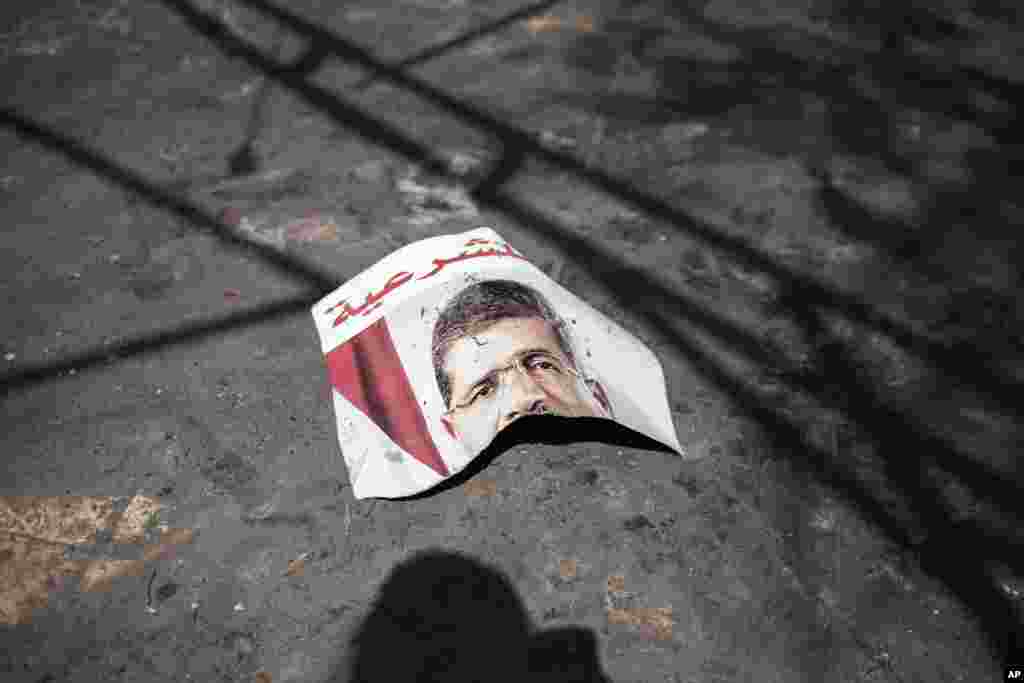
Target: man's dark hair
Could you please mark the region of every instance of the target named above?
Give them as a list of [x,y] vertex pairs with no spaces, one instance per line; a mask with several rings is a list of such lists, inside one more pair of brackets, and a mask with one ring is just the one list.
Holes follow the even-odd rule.
[[538,318],[550,322],[560,348],[571,366],[575,368],[575,359],[562,322],[545,298],[532,288],[510,280],[491,280],[476,283],[463,290],[450,301],[442,312],[434,328],[432,343],[432,356],[436,379],[446,406],[450,406],[451,394],[451,381],[444,367],[446,356],[451,348],[458,340],[481,332],[502,320],[512,318]]

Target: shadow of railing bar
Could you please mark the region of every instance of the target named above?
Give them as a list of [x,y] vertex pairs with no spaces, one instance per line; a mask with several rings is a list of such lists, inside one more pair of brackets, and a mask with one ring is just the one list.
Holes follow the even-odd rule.
[[[504,147],[520,149],[524,153],[574,174],[601,190],[648,213],[664,219],[709,246],[725,253],[738,262],[776,278],[784,289],[800,291],[807,302],[838,310],[850,319],[875,328],[943,373],[982,393],[982,398],[1019,417],[1024,417],[1024,408],[1018,400],[1024,386],[1003,376],[1001,369],[985,356],[966,349],[949,350],[940,342],[917,333],[901,322],[865,303],[852,294],[835,289],[821,279],[794,272],[778,261],[765,255],[748,240],[726,234],[604,172],[587,167],[572,156],[540,145],[533,135],[498,119],[447,94],[422,81],[376,59],[365,50],[298,16],[261,0],[239,0],[244,4],[265,13],[313,41],[329,45],[334,55],[368,69],[497,137]],[[314,105],[320,106],[334,97],[332,93],[294,78],[271,60],[236,37],[218,20],[194,8],[183,0],[161,0],[164,4],[181,13],[196,30],[222,45],[224,49],[240,55],[255,67],[279,79]],[[450,177],[445,166],[440,163],[429,170]],[[409,152],[394,148],[400,154],[410,156]],[[370,126],[380,128],[379,122],[373,121]],[[407,150],[414,149],[402,142]]]
[[[630,283],[628,288],[609,288],[610,295],[625,309],[641,313],[671,345],[678,333],[665,311],[670,310],[689,325],[707,331],[726,346],[743,354],[745,358],[762,367],[788,366],[793,371],[785,381],[788,387],[813,397],[821,405],[837,410],[869,432],[908,436],[907,445],[915,453],[927,454],[950,472],[959,475],[977,497],[995,502],[1002,510],[1024,521],[1024,489],[1019,482],[972,459],[943,437],[937,435],[910,413],[887,408],[874,391],[861,385],[855,372],[848,372],[849,394],[836,394],[820,391],[824,384],[838,381],[828,372],[802,372],[786,358],[783,349],[770,341],[757,339],[741,327],[678,294],[672,293],[642,269],[623,264],[585,239],[568,233],[542,214],[526,207],[514,197],[499,190],[487,197],[487,203],[587,264],[590,272],[611,281]],[[842,358],[846,366],[853,366],[848,358]],[[790,306],[788,310],[799,312],[798,306]]]
[[[557,4],[561,4],[565,0],[546,0],[525,7],[479,27],[466,32],[452,39],[426,49],[414,55],[392,63],[391,67],[399,69],[407,69],[415,67],[440,57],[452,51],[470,44],[486,36],[497,32],[516,22],[528,19],[533,16],[550,9]],[[378,75],[371,74],[352,85],[351,89],[358,92],[364,90],[378,81]]]
[[196,343],[204,339],[230,331],[241,326],[262,323],[297,314],[309,314],[312,307],[322,294],[316,293],[285,300],[259,305],[206,321],[192,321],[176,329],[155,332],[66,357],[57,362],[25,367],[0,376],[0,397],[5,397],[16,391],[45,381],[59,378],[72,370],[78,373],[107,366],[111,363],[133,357],[155,352],[169,345]]
[[[768,429],[770,438],[786,452],[793,453],[796,447],[813,456],[817,478],[836,490],[890,537],[906,547],[914,547],[913,539],[857,479],[803,437],[798,427],[788,422],[785,417],[766,407],[772,404],[743,385],[742,381],[729,375],[716,361],[673,330],[670,324],[659,315],[648,313],[646,317],[687,357],[704,377],[735,400],[743,411]],[[984,630],[993,644],[1005,654],[1008,638],[1016,637],[1019,627],[1013,606],[994,586],[984,564],[998,548],[988,546],[955,562],[948,562],[948,548],[931,544],[917,550],[924,568],[944,583],[979,616]],[[964,531],[963,527],[952,524],[940,507],[927,505],[919,496],[932,494],[908,468],[902,467],[893,471],[895,481],[931,530],[952,533],[957,547],[976,549],[980,540]],[[390,130],[389,138],[378,138],[377,142],[403,154],[422,147],[391,128],[377,122],[364,120],[355,128],[365,135],[367,128]],[[315,107],[332,97],[306,84],[293,82],[288,84]],[[807,293],[822,293],[795,278],[786,278],[789,290],[799,292],[801,300],[807,300]],[[334,107],[325,108],[326,113],[338,112],[339,107],[351,124],[367,117],[336,101]],[[202,33],[210,35],[209,25],[218,23],[207,18],[199,19],[193,11],[191,23]],[[247,60],[259,67],[261,62],[271,70],[275,67],[254,51],[239,50]],[[513,129],[508,136],[499,136],[505,144],[526,139],[526,133]],[[641,195],[631,198],[634,204],[647,204],[663,210],[658,200]],[[623,184],[598,173],[600,183],[622,190]],[[427,153],[427,157],[442,175],[450,177],[445,168]],[[749,251],[741,255],[756,262],[763,256]],[[729,238],[712,234],[711,239],[727,243]],[[212,35],[232,39],[216,29]],[[791,461],[800,466],[801,459],[790,456]],[[578,254],[572,255],[574,261],[582,261]],[[551,155],[545,150],[541,150],[541,156]]]
[[[760,426],[765,436],[776,451],[787,454],[786,460],[796,468],[808,472],[837,492],[839,498],[852,505],[864,519],[901,547],[914,550],[925,573],[938,580],[975,614],[994,654],[1005,661],[1024,641],[1015,606],[996,586],[987,565],[999,556],[1020,571],[1020,546],[1009,542],[1004,538],[993,541],[970,528],[956,525],[950,521],[939,526],[939,531],[955,537],[944,537],[941,543],[918,544],[899,518],[894,517],[855,474],[844,470],[823,450],[804,437],[799,428],[774,409],[770,400],[764,400],[745,388],[741,380],[732,376],[695,346],[681,342],[680,346],[692,360],[695,368],[713,385],[733,398],[740,410]],[[950,548],[956,548],[956,561],[950,559]]]
[[[924,499],[913,496],[913,492],[923,490],[918,480],[899,477],[896,482],[912,510],[927,520],[930,534],[957,531],[957,542],[975,550],[983,540],[984,548],[960,563],[949,563],[947,545],[929,545],[922,554],[913,535],[872,493],[868,484],[806,436],[799,425],[774,406],[776,402],[765,396],[725,369],[724,364],[702,349],[700,343],[690,338],[660,311],[653,308],[645,309],[645,319],[662,339],[685,357],[702,377],[732,400],[744,415],[759,425],[772,445],[797,468],[811,473],[891,540],[903,547],[917,550],[928,573],[945,584],[978,615],[994,647],[1005,653],[1007,640],[1017,627],[1012,604],[995,587],[984,563],[997,558],[1018,571],[1024,571],[1024,546],[1012,539],[992,534],[978,535],[969,525],[956,526],[933,500],[937,492],[928,490]],[[506,208],[516,221],[528,221],[541,232],[558,230],[544,217],[515,205]],[[592,257],[599,270],[603,257],[581,241],[573,241],[570,247],[584,260]],[[907,460],[909,456],[901,450],[885,460]],[[635,280],[630,279],[631,290],[636,293]],[[619,293],[620,302],[632,303]]]
[[[920,55],[888,48],[877,51],[845,46],[840,49],[833,40],[829,51],[834,57],[842,55],[842,63],[853,64],[869,71],[890,93],[899,94],[907,84],[913,84],[917,95],[925,93],[931,98],[932,110],[945,116],[953,113],[979,126],[1000,143],[1011,143],[1020,140],[1012,117],[993,114],[979,107],[967,83],[996,94],[995,96],[1013,106],[1024,97],[1024,84],[987,73],[975,66],[959,65],[951,71],[948,63]],[[750,61],[774,64],[790,83],[799,83],[827,96],[835,94],[834,83],[850,75],[841,69],[811,62],[781,48],[770,30],[735,28],[706,18],[696,11],[680,11],[681,19],[704,32],[708,38],[743,50]],[[888,28],[893,36],[905,37],[906,25]],[[805,32],[802,37],[813,42],[813,37]]]
[[[659,312],[663,303],[675,308],[677,315],[715,335],[721,342],[761,365],[780,366],[786,361],[782,349],[768,341],[755,339],[746,331],[680,295],[674,295],[643,270],[623,265],[583,240],[566,233],[547,221],[541,214],[530,212],[515,200],[498,192],[486,179],[475,195],[535,229],[542,225],[548,228],[543,231],[545,239],[560,242],[559,246],[568,252],[580,255],[597,272],[604,274],[611,281],[629,281],[633,286],[630,292],[641,295],[628,298],[617,296],[622,305],[635,308],[637,300],[646,304],[640,310],[647,314]],[[182,332],[171,335],[157,334],[97,351],[80,354],[56,364],[25,369],[0,379],[0,387],[10,390],[47,378],[57,377],[71,369],[81,371],[108,361],[112,357],[123,358],[153,349],[154,345],[184,340],[188,334]],[[948,444],[934,439],[928,444],[929,452],[942,454],[951,469],[969,481],[986,496],[1000,496],[1007,500],[1016,500],[1020,490],[994,472],[987,471],[953,453]],[[287,302],[233,315],[230,320],[238,324],[293,310],[293,305],[312,305],[315,296],[295,304]],[[116,173],[107,173],[114,165],[105,161],[106,168],[97,168],[99,157],[90,152],[91,157],[78,160],[118,183],[128,172],[121,169]],[[809,393],[815,390],[815,382],[791,380],[790,387]],[[197,334],[207,334],[226,329],[214,321],[196,328]],[[55,135],[51,143],[58,149],[72,142]],[[43,132],[41,127],[23,122],[22,132]],[[889,421],[901,425],[907,424],[908,417],[890,416]],[[160,190],[146,183],[143,195]],[[856,415],[854,419],[862,422],[876,416]],[[514,163],[511,169],[501,173],[502,178],[507,178],[515,169]],[[495,168],[504,168],[503,156]],[[145,184],[142,180],[135,179],[136,184]]]
[[[601,254],[577,239],[576,244],[569,249],[572,253],[589,252],[586,260],[593,265],[600,263],[598,270],[610,274],[613,269],[632,283],[643,282],[647,291],[653,296],[643,295],[639,300],[649,302],[660,299],[684,308],[683,315],[707,329],[729,345],[738,348],[750,358],[764,364],[778,364],[783,357],[781,350],[775,347],[771,348],[773,354],[764,353],[765,344],[753,341],[745,331],[670,293],[661,285],[648,278],[647,274],[638,269],[624,268],[606,255]],[[988,495],[1000,495],[1010,500],[1016,500],[1017,488],[994,472],[988,472],[975,463],[964,459],[946,444],[932,436],[929,448],[944,455],[948,465],[960,475],[973,480],[973,486],[981,489]],[[512,214],[523,211],[516,201],[501,200],[498,195],[488,196],[488,192],[477,191],[480,197]],[[22,384],[45,374],[40,367],[9,378]],[[521,216],[517,218],[526,224],[539,225],[542,218],[538,215]],[[46,131],[27,122],[22,122],[21,130],[39,134]],[[116,179],[125,173],[106,161],[106,169],[96,169],[109,171],[113,168],[121,173],[106,173]],[[548,238],[561,239],[565,248],[565,232],[554,228],[555,234],[548,234]],[[811,393],[815,387],[810,383],[803,383],[794,388]],[[108,358],[113,351],[105,349],[92,360]],[[907,416],[889,416],[903,426],[907,421]],[[95,154],[87,153],[93,155],[83,161],[94,166],[98,158]],[[155,189],[137,180],[144,194]],[[76,365],[67,366],[59,363],[60,370],[51,370],[51,376]],[[878,415],[859,415],[853,418],[861,422]],[[87,355],[74,361],[79,368],[86,361]],[[621,301],[628,306],[634,304],[633,300]],[[849,412],[849,405],[842,407]],[[74,144],[65,140],[63,144]]]
[[0,109],[0,125],[11,129],[20,136],[43,146],[96,173],[100,177],[137,195],[154,206],[174,213],[190,224],[209,231],[232,248],[258,256],[292,278],[313,284],[313,293],[307,296],[269,304],[238,312],[216,320],[193,324],[173,332],[158,332],[116,344],[85,351],[61,360],[19,369],[0,377],[0,395],[44,381],[58,378],[71,370],[82,372],[108,363],[113,359],[122,359],[157,350],[163,346],[226,331],[233,327],[309,310],[315,301],[338,286],[342,282],[329,272],[314,267],[265,245],[248,241],[234,232],[200,207],[149,182],[72,139],[24,117],[10,109]]
[[290,278],[303,281],[326,293],[338,287],[343,282],[329,272],[269,246],[246,239],[203,208],[179,195],[170,192],[142,179],[132,172],[117,165],[78,141],[33,121],[9,108],[1,108],[0,113],[0,127],[10,128],[19,135],[67,157],[72,162],[90,169],[102,178],[112,182],[142,198],[156,208],[172,212],[197,227],[211,232],[227,245],[244,253],[254,254]]
[[[747,355],[763,363],[779,362],[779,358],[766,356],[745,331],[707,313],[670,292],[641,269],[624,266],[614,258],[548,222],[542,215],[525,209],[514,199],[505,198],[495,190],[484,197],[478,188],[476,195],[481,202],[506,213],[536,233],[544,224],[547,238],[556,242],[563,251],[607,281],[630,281],[630,298],[621,301],[625,306],[647,308],[647,316],[658,314],[651,306],[661,305],[673,310],[683,307],[690,320],[704,326],[724,342],[737,347]],[[185,18],[202,34],[224,37],[233,52],[249,60],[256,68],[267,71],[278,71],[289,87],[315,107],[334,117],[337,122],[354,128],[358,133],[415,161],[423,160],[422,165],[432,172],[449,178],[453,177],[447,166],[423,145],[412,140],[392,125],[378,121],[351,105],[343,103],[333,94],[299,79],[294,79],[271,60],[233,38],[226,28],[217,21],[191,10]],[[980,464],[966,460],[955,465],[963,472],[973,471],[975,475],[970,483],[973,489],[992,487],[980,495],[990,497],[995,489],[1006,498],[999,503],[1016,512],[1020,492],[1017,486],[1005,480],[999,473],[986,471]],[[953,449],[946,449],[949,460],[959,457]],[[638,288],[643,290],[643,295],[637,296]],[[933,441],[929,446],[941,446]],[[813,391],[813,385],[804,389]]]
[[[889,536],[909,548],[914,544],[898,519],[893,518],[857,477],[808,441],[798,427],[770,407],[771,403],[730,374],[696,344],[676,330],[672,322],[660,312],[647,310],[645,315],[654,327],[685,355],[709,382],[732,397],[747,414],[762,425],[797,465],[810,466],[821,480],[830,484]],[[990,560],[994,551],[1002,552],[995,542],[986,541],[985,553],[972,554],[960,562],[948,562],[948,550],[931,546],[921,552],[928,570],[941,579],[981,616],[987,632],[995,638],[1002,639],[1015,628],[1008,602],[996,591],[984,570],[983,561]],[[560,228],[543,217],[520,207],[512,197],[505,198],[498,188],[492,187],[485,191],[490,203],[509,214],[512,210],[527,211],[519,221],[529,226],[545,226],[549,234],[565,243],[567,238]],[[956,533],[955,542],[966,548],[976,548],[982,540],[969,534],[969,529],[949,524],[941,508],[925,506],[923,513],[928,525],[945,531],[947,527]],[[920,508],[922,495],[928,493],[908,468],[894,472],[894,479]],[[378,123],[376,128],[398,138],[383,143],[397,142],[415,155],[429,156],[429,151],[389,127]],[[352,126],[365,134],[365,115],[334,100],[334,106],[326,111],[342,111]],[[626,272],[610,256],[602,255],[608,265],[603,267],[604,273]],[[304,311],[316,298],[296,300],[287,306]],[[798,452],[810,455],[812,463],[791,455]],[[585,261],[586,254],[570,252],[576,261]],[[436,167],[442,171],[446,168],[440,161],[434,160]],[[671,293],[662,291],[662,297],[671,300]],[[501,209],[502,202],[512,204]],[[211,325],[230,324],[220,321]],[[111,353],[107,348],[104,358]],[[652,287],[661,287],[652,281]]]

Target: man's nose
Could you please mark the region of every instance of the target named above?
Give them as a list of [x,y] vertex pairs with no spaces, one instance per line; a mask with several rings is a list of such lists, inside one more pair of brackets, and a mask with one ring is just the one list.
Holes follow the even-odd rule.
[[542,414],[547,407],[545,401],[546,395],[540,385],[526,374],[521,372],[517,372],[510,378],[510,398],[503,418],[501,427],[505,426],[513,420],[528,414]]

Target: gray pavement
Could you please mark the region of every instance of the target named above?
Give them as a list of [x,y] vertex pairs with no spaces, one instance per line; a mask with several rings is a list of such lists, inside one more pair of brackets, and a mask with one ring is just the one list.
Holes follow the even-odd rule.
[[[0,260],[4,307],[1,496],[152,498],[161,502],[160,525],[193,531],[187,542],[162,546],[89,543],[73,557],[146,558],[145,568],[86,591],[78,578],[53,582],[23,623],[0,625],[0,673],[5,681],[199,681],[606,680],[619,681],[995,681],[1021,619],[1019,415],[1020,349],[1019,203],[998,168],[1013,150],[1011,93],[1021,88],[1008,48],[1020,36],[1007,17],[943,8],[954,20],[881,61],[877,20],[848,33],[841,3],[749,9],[719,0],[689,9],[657,3],[566,2],[407,66],[401,83],[387,71],[357,89],[368,70],[328,58],[308,80],[334,93],[333,103],[304,100],[287,82],[267,87],[240,53],[229,59],[185,23],[174,2],[97,0],[23,16],[3,38],[2,212],[7,226]],[[554,434],[533,423],[500,440],[470,477],[437,494],[409,501],[355,501],[336,440],[329,388],[308,305],[404,243],[487,224],[562,283],[650,344],[662,360],[684,458],[639,445],[627,434]],[[289,10],[392,63],[497,21],[522,4],[411,1],[386,4],[288,3]],[[500,170],[473,193],[473,203],[418,211],[397,180],[417,173],[414,142]],[[305,43],[241,1],[196,3],[244,38],[287,59],[301,56]],[[254,162],[243,177],[225,177],[243,148]],[[312,215],[325,229],[289,232],[291,222]],[[242,238],[229,239],[217,219],[242,227]],[[930,91],[921,72],[953,83]],[[452,179],[413,176],[446,187]]]

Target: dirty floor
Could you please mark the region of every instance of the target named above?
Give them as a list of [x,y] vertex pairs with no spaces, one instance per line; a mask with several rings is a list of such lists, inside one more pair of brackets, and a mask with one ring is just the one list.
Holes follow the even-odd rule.
[[[266,3],[262,0],[75,0],[0,8],[2,282],[0,518],[7,520],[0,560],[0,679],[14,683],[70,681],[604,681],[649,683],[998,681],[1021,642],[1024,591],[1021,416],[1024,348],[1018,103],[1024,90],[1021,11],[1011,2],[855,3],[842,0],[546,2],[431,0]],[[454,485],[408,501],[354,500],[336,441],[329,388],[308,306],[403,243],[488,224],[550,275],[646,341],[663,361],[683,458],[617,429],[592,431],[550,417],[516,424]],[[71,509],[95,523],[74,529],[45,517]]]

